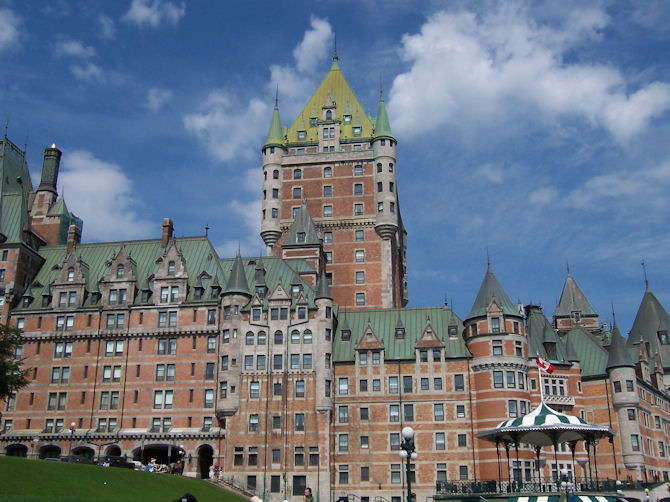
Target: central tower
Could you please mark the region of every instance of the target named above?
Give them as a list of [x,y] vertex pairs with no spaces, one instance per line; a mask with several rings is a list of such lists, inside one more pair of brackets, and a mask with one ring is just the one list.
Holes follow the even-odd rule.
[[381,90],[376,119],[368,116],[341,72],[336,53],[330,70],[291,126],[282,130],[278,106],[276,101],[266,142],[262,149],[263,177],[261,235],[267,247],[267,255],[281,255],[282,244],[297,245],[302,234],[288,234],[298,242],[285,243],[289,229],[304,202],[322,241],[326,259],[326,276],[329,280],[334,301],[342,307],[354,309],[371,308],[398,308],[407,304],[406,259],[406,233],[402,223],[396,180],[396,140],[392,133]]

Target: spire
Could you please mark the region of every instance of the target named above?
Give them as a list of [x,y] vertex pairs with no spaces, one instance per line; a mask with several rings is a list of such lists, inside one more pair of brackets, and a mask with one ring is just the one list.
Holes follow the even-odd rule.
[[339,58],[338,59],[337,50],[337,43],[336,32],[334,35],[334,41],[333,60],[333,66],[335,66],[338,64],[337,62]]
[[501,307],[504,314],[518,317],[519,314],[515,305],[511,301],[492,271],[489,262],[486,273],[471,311],[466,319],[470,319],[476,317],[485,316],[488,308],[491,302],[494,298]]
[[[652,347],[658,347],[658,332],[663,331],[670,332],[670,316],[651,290],[648,288],[645,292],[631,329],[627,344],[629,347],[644,342],[649,342]],[[664,360],[664,365],[669,366],[668,362],[665,358],[665,351],[661,351],[661,355]]]
[[390,138],[395,139],[392,133],[388,116],[385,106],[384,102],[382,85],[380,80],[380,94],[378,107],[377,116],[375,121],[374,138],[386,137]]
[[581,312],[581,316],[596,316],[597,314],[571,275],[568,268],[568,274],[565,281],[561,297],[555,311],[555,316],[563,316],[570,317],[572,313],[577,311]]
[[646,264],[645,260],[643,259],[641,263],[641,265],[643,269],[645,284],[646,290],[649,290],[649,283],[647,275],[647,271]]
[[290,226],[283,243],[282,247],[291,246],[301,246],[319,245],[321,241],[307,206],[307,201],[303,200],[302,206],[298,210],[293,223]]
[[242,261],[239,251],[238,250],[231,272],[230,276],[225,289],[224,294],[240,294],[248,296],[251,296]]
[[283,146],[284,141],[278,107],[278,86],[276,90],[275,103],[270,126],[264,148],[268,146]]
[[630,355],[627,350],[625,342],[620,332],[618,327],[615,322],[613,330],[612,337],[609,349],[609,353],[606,368],[608,370],[620,367],[636,367]]
[[325,273],[325,269],[322,270],[317,283],[317,289],[316,294],[314,298],[315,301],[320,299],[324,299],[333,300]]

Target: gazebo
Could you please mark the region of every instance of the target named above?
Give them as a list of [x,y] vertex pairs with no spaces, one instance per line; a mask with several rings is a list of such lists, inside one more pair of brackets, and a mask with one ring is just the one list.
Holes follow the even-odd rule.
[[[554,460],[558,469],[557,449],[559,444],[568,443],[570,447],[572,455],[573,472],[575,472],[575,446],[580,441],[584,441],[588,457],[589,477],[592,482],[591,465],[591,454],[590,447],[593,447],[593,456],[595,464],[596,484],[598,484],[598,476],[596,455],[596,444],[598,439],[605,438],[611,439],[615,433],[608,427],[591,424],[578,417],[567,415],[552,409],[542,401],[538,406],[529,413],[521,417],[507,420],[502,422],[494,429],[480,433],[476,437],[495,443],[498,456],[498,466],[499,482],[502,486],[502,475],[500,465],[500,454],[499,445],[503,445],[507,453],[508,475],[509,481],[509,448],[512,444],[515,448],[518,463],[518,448],[520,443],[529,444],[536,448],[538,480],[540,479],[540,454],[542,446],[553,446],[554,452]],[[556,479],[557,487],[558,492],[558,479]]]

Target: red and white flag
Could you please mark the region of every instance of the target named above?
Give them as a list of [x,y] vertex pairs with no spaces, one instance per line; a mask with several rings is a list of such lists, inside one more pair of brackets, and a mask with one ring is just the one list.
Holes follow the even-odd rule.
[[549,362],[539,357],[539,354],[537,357],[537,363],[539,368],[545,372],[549,374],[553,373],[554,369],[555,369],[553,365]]

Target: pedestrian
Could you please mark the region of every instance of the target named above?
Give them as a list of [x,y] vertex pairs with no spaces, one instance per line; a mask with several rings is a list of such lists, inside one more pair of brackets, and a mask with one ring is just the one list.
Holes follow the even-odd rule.
[[209,479],[214,479],[214,475],[215,471],[214,469],[214,465],[212,463],[209,468]]
[[304,492],[304,495],[303,502],[313,502],[313,500],[312,491],[310,487],[307,487]]

